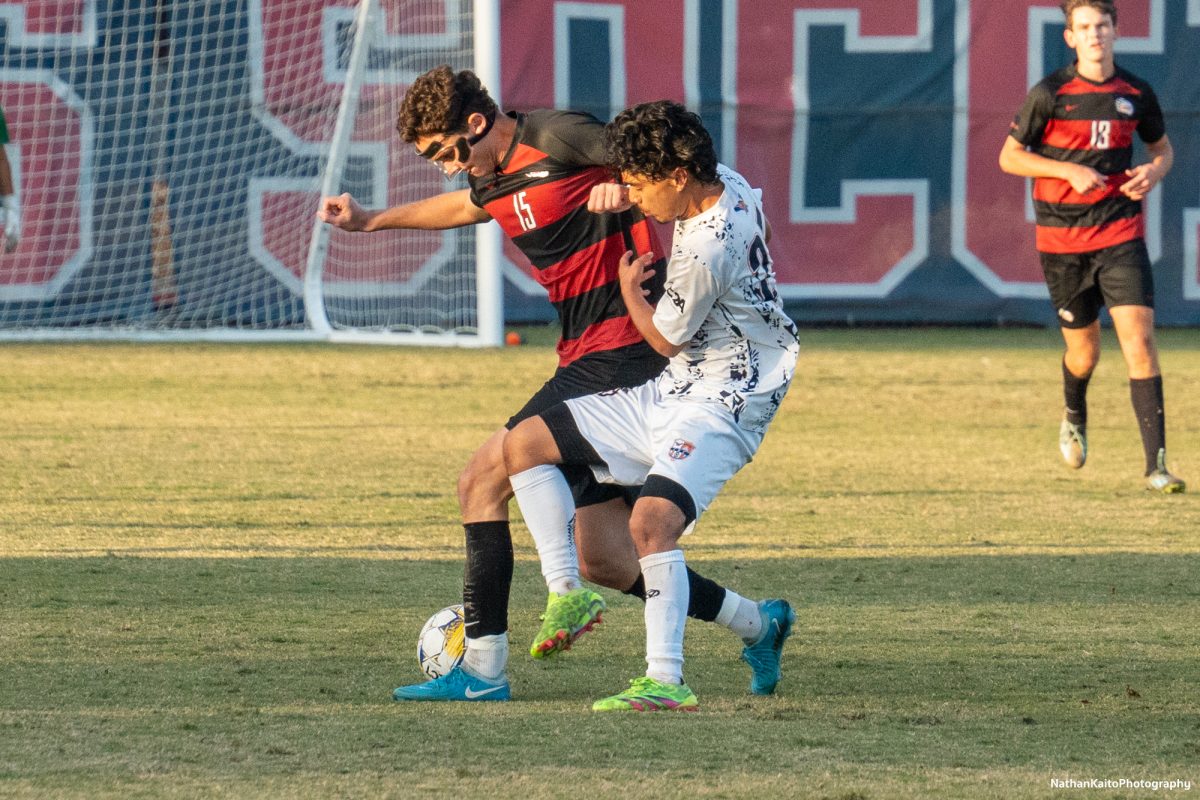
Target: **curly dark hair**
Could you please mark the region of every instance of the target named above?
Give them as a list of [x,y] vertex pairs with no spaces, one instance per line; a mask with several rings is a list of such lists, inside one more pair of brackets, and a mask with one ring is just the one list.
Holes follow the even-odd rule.
[[711,138],[698,116],[682,105],[668,100],[636,105],[623,111],[605,127],[606,160],[609,167],[618,173],[623,172],[645,176],[653,180],[662,180],[681,166],[702,183],[714,183],[718,180],[716,168],[718,161]]
[[1117,14],[1115,3],[1111,0],[1063,0],[1060,5],[1065,18],[1067,27],[1071,27],[1073,10],[1084,7],[1091,7],[1101,13],[1107,13],[1115,26],[1117,22]]
[[441,65],[420,75],[409,88],[405,95],[398,115],[397,130],[403,141],[411,143],[422,137],[434,136],[464,131],[468,117],[473,113],[480,113],[491,118],[497,111],[497,106],[476,74],[467,69],[456,73],[449,65]]

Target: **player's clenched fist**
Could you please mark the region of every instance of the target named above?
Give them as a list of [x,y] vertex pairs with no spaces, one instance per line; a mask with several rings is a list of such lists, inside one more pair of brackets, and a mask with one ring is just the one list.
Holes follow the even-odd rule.
[[592,188],[587,206],[588,210],[595,213],[620,212],[627,210],[632,206],[629,197],[629,189],[627,185],[614,183],[605,183],[596,185]]
[[367,221],[367,215],[363,208],[347,192],[337,196],[322,198],[321,204],[316,216],[321,221],[347,231],[362,231]]

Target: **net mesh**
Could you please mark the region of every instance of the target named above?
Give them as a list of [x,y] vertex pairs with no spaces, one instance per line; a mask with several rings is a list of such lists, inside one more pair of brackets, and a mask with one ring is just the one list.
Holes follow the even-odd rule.
[[[332,0],[149,0],[109,3],[32,0],[0,6],[7,27],[0,95],[11,138],[6,148],[21,199],[23,236],[16,252],[0,256],[0,334],[47,332],[83,336],[96,333],[167,332],[185,336],[215,332],[303,333],[311,326],[304,288],[307,269],[319,268],[321,300],[334,330],[472,332],[477,324],[474,231],[330,233],[325,258],[310,262],[315,212],[349,68],[357,3]],[[470,2],[377,0],[340,185],[368,207],[396,205],[452,188],[395,135],[399,99],[416,75],[441,63],[465,69],[473,65]]]

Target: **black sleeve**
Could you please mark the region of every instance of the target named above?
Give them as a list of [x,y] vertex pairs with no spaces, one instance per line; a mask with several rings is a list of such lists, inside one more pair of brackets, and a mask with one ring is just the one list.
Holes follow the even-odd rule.
[[1054,97],[1045,82],[1040,82],[1032,88],[1010,126],[1010,135],[1019,142],[1027,147],[1035,147],[1041,143],[1044,131],[1053,114]]
[[1152,88],[1144,83],[1142,87],[1143,92],[1142,101],[1143,106],[1142,114],[1137,127],[1138,134],[1142,141],[1151,144],[1159,141],[1166,133],[1164,117],[1156,95]]

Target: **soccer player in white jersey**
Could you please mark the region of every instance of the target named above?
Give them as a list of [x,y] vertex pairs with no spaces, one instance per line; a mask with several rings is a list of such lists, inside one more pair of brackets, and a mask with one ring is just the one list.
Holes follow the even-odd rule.
[[[683,642],[689,591],[680,537],[691,530],[722,487],[755,454],[791,383],[798,353],[797,332],[778,298],[767,242],[770,232],[761,208],[761,196],[738,173],[718,164],[710,137],[697,116],[677,103],[661,101],[628,108],[606,127],[606,156],[623,183],[594,187],[588,206],[595,212],[611,211],[634,204],[659,222],[675,222],[674,242],[666,270],[665,295],[655,308],[646,301],[644,285],[653,275],[651,254],[625,253],[618,272],[622,297],[635,324],[650,345],[671,360],[662,375],[639,386],[569,399],[519,423],[506,437],[503,451],[513,490],[543,559],[572,560],[571,547],[542,547],[544,541],[570,542],[574,513],[571,493],[556,464],[587,464],[601,482],[644,487],[634,505],[630,526],[645,580],[646,675],[632,680],[628,690],[594,703],[596,711],[694,710],[699,704],[683,679]],[[746,661],[770,667],[750,688],[761,695],[773,692],[780,677],[779,660],[796,615],[785,600],[758,603],[761,630],[742,651]]]

